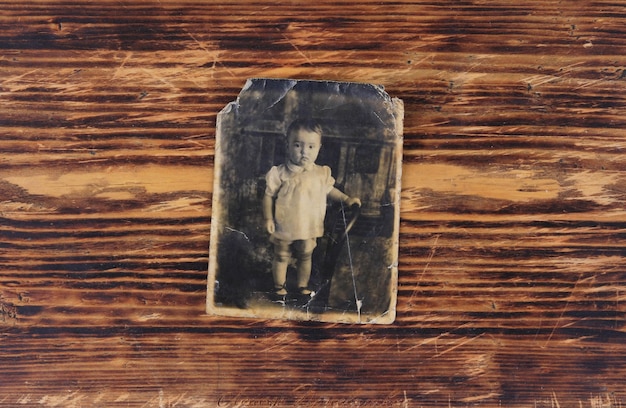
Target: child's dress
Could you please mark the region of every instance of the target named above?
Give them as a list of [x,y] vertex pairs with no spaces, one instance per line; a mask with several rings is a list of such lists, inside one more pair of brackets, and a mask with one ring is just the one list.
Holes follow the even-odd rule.
[[265,194],[275,198],[275,209],[274,218],[276,229],[270,240],[293,241],[321,237],[324,232],[324,220],[326,212],[327,196],[333,188],[335,181],[331,174],[331,169],[326,166],[315,165],[307,171],[302,167],[288,163],[272,167],[266,176],[266,189]]

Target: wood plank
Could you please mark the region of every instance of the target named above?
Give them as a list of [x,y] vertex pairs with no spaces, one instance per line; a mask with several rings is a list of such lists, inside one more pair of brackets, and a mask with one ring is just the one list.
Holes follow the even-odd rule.
[[[626,402],[625,213],[626,29],[623,3],[607,1],[509,3],[504,1],[364,1],[293,3],[108,0],[97,2],[0,2],[0,323],[0,406],[273,406],[623,406]],[[378,327],[210,317],[204,314],[216,113],[235,98],[248,77],[279,77],[374,82],[405,102],[404,156],[397,319],[392,326]]]

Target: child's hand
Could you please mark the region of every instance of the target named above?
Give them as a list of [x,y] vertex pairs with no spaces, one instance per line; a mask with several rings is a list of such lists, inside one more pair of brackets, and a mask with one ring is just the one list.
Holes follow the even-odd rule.
[[360,208],[361,206],[361,202],[359,198],[357,197],[348,197],[348,199],[344,202],[350,207],[354,205],[358,205]]
[[275,223],[273,219],[269,219],[265,220],[266,229],[269,234],[273,234],[275,231]]

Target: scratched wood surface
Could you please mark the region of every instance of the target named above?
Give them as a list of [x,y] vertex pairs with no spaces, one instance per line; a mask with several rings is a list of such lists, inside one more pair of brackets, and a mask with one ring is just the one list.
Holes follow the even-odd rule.
[[[534,2],[526,4],[503,1],[359,1],[302,3],[128,1],[0,2],[0,406],[131,407],[278,406],[412,406],[615,407],[626,406],[626,172],[626,7],[618,1]],[[397,321],[380,327],[210,317],[204,314],[210,219],[215,120],[217,112],[235,97],[248,77],[280,77],[375,82],[406,103]]]

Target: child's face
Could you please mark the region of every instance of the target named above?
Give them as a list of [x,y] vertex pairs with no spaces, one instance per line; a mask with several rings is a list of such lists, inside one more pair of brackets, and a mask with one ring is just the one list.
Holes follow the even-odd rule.
[[287,155],[290,162],[298,166],[309,168],[313,166],[321,148],[321,135],[317,132],[300,129],[291,135],[288,140],[287,147]]

